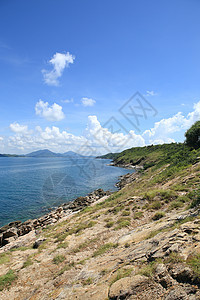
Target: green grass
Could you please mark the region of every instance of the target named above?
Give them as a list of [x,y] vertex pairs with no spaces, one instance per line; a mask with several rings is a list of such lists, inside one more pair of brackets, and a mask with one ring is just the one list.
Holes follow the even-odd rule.
[[131,222],[130,224],[130,218],[128,217],[122,217],[117,220],[117,224],[115,228],[114,229],[114,230],[118,230],[122,228],[130,226]]
[[165,215],[165,213],[163,212],[156,212],[152,218],[154,220],[158,220],[164,217]]
[[139,211],[141,212],[135,212],[133,218],[136,219],[141,219],[139,218],[143,217],[143,212]]
[[117,273],[117,274],[113,279],[110,284],[111,285],[122,278],[129,277],[131,274],[133,270],[133,268],[124,269],[126,268],[122,268],[118,270]]
[[68,246],[68,242],[60,242],[62,243],[58,244],[57,248],[59,249],[60,248],[64,248],[65,250]]
[[5,253],[1,253],[0,256],[0,265],[3,264],[8,263],[10,260],[10,256],[9,255]]
[[17,277],[13,270],[10,269],[5,275],[0,276],[0,291],[1,291],[5,288],[9,287],[13,281],[17,279]]
[[155,275],[156,266],[159,265],[157,264],[162,262],[162,260],[161,260],[155,260],[157,261],[150,262],[150,263],[146,265],[141,267],[138,273],[138,274],[143,275],[149,277],[153,277],[154,273]]
[[190,265],[194,272],[197,277],[200,278],[200,254],[193,254],[189,256],[186,262],[189,266]]
[[108,228],[114,227],[112,226],[116,223],[114,221],[110,221],[108,222],[107,222],[105,226]]
[[62,263],[65,259],[65,256],[61,255],[56,255],[53,259],[53,263],[58,265],[58,264]]
[[153,201],[153,202],[149,207],[150,209],[157,210],[161,208],[162,206],[161,202],[157,200],[158,201]]
[[118,244],[110,243],[106,243],[93,253],[93,257],[96,257],[103,254],[109,250],[110,249],[115,248],[119,245]]
[[27,259],[23,264],[22,268],[25,268],[33,264],[33,262],[29,256]]

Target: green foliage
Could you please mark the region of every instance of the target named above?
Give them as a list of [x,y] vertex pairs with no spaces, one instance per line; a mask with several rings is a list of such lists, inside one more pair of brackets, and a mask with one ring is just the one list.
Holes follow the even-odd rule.
[[111,285],[115,282],[122,278],[129,277],[131,274],[133,270],[133,268],[127,268],[129,269],[122,268],[118,270],[117,273],[117,274],[111,282],[110,286]]
[[170,205],[169,209],[176,209],[182,207],[184,205],[182,201],[172,201]]
[[143,212],[139,211],[141,212],[136,212],[134,213],[134,217],[132,218],[136,219],[140,219],[143,215]]
[[3,264],[4,264],[10,261],[10,256],[9,255],[5,253],[1,253],[0,256],[0,265]]
[[196,190],[195,190],[189,193],[188,196],[192,201],[190,207],[191,208],[193,208],[199,205],[200,203],[200,189]]
[[194,272],[197,277],[200,278],[200,254],[192,254],[194,255],[190,255],[187,260],[186,262],[190,265]]
[[114,221],[110,221],[106,223],[106,227],[109,228],[110,228],[116,223]]
[[58,244],[57,248],[64,248],[64,249],[68,247],[68,242],[63,242],[59,244]]
[[108,251],[108,250],[112,248],[116,248],[118,245],[119,244],[110,243],[106,243],[93,253],[93,257],[95,257],[103,254]]
[[153,277],[153,276],[155,273],[156,267],[159,262],[158,261],[154,261],[152,262],[151,262],[147,265],[144,266],[140,269],[139,274],[149,277]]
[[162,206],[161,202],[159,201],[153,201],[153,202],[150,206],[151,209],[157,210],[161,208]]
[[186,139],[186,143],[187,145],[196,149],[200,147],[200,121],[198,121],[190,127],[185,134]]
[[22,268],[25,268],[33,264],[33,263],[30,257],[27,258],[27,259],[23,264]]
[[165,213],[163,212],[159,212],[155,213],[155,215],[151,218],[154,220],[158,220],[164,217],[165,215]]
[[130,218],[128,217],[122,217],[117,220],[117,225],[114,229],[114,230],[118,230],[122,228],[130,226]]
[[62,263],[65,259],[65,256],[61,255],[56,255],[53,259],[53,263],[58,265],[58,264]]
[[15,275],[14,271],[10,269],[5,275],[0,276],[0,291],[1,291],[5,288],[7,288],[15,279],[16,281],[17,276]]

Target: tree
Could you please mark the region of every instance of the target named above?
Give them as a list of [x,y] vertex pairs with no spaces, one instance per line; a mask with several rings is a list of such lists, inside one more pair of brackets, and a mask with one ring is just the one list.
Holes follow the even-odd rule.
[[190,129],[189,128],[185,134],[186,139],[186,143],[187,145],[196,149],[200,147],[200,121],[195,122],[193,125],[192,125]]

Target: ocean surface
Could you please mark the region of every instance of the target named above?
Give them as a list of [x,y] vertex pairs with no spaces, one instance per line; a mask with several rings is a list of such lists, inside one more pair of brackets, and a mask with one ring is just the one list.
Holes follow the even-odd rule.
[[83,196],[98,188],[102,188],[105,190],[118,190],[115,186],[119,176],[126,174],[131,171],[125,169],[106,165],[111,161],[105,159],[83,158],[56,158],[58,157],[48,158],[12,157],[8,158],[0,158],[0,227],[10,222],[17,220],[23,221],[39,217],[48,212],[51,208],[72,200],[79,196]]

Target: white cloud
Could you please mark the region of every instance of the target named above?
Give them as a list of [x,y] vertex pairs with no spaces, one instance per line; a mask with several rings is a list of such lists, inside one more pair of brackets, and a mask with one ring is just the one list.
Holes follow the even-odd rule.
[[200,100],[198,103],[194,104],[193,108],[194,108],[193,112],[189,113],[186,117],[180,112],[179,112],[173,116],[167,119],[163,119],[160,121],[155,123],[154,127],[149,130],[146,130],[142,135],[145,140],[146,144],[151,143],[149,144],[153,144],[157,141],[162,141],[162,143],[168,143],[174,141],[174,139],[170,136],[174,133],[179,132],[182,130],[186,130],[194,123],[199,120],[200,120]]
[[152,90],[153,91],[146,91],[146,96],[156,96],[158,94],[156,93]]
[[14,133],[13,135],[1,141],[1,149],[8,149],[7,152],[18,153],[27,153],[35,150],[48,148],[52,151],[59,152],[64,152],[70,150],[78,152],[86,156],[92,148],[92,155],[97,155],[110,152],[118,152],[128,148],[153,144],[161,144],[174,142],[174,136],[177,132],[181,132],[182,137],[184,137],[184,133],[195,121],[200,120],[200,101],[194,105],[194,110],[185,116],[180,112],[169,118],[163,119],[158,122],[156,122],[152,128],[145,131],[141,134],[138,134],[131,130],[127,133],[117,132],[113,133],[107,128],[103,128],[96,116],[88,116],[88,123],[84,134],[80,136],[73,135],[65,130],[61,131],[58,127],[54,126],[43,129],[39,126],[36,126],[34,130],[30,131],[26,125],[22,125],[15,123],[10,124],[10,128]]
[[83,105],[83,106],[87,107],[88,106],[95,106],[93,105],[97,102],[96,101],[90,98],[84,97],[81,99],[81,101]]
[[45,102],[41,100],[40,100],[36,103],[35,108],[35,110],[36,114],[45,118],[46,120],[51,121],[59,121],[63,119],[64,119],[65,116],[62,110],[62,106],[59,105],[55,103],[51,106],[50,106],[48,102]]
[[12,131],[18,134],[27,134],[28,132],[28,126],[26,125],[20,125],[19,123],[13,122],[15,123],[11,123],[10,126],[9,126]]
[[61,100],[62,103],[73,103],[74,101],[74,99],[73,98],[69,99]]
[[60,78],[62,75],[65,68],[69,66],[69,64],[73,64],[75,59],[75,56],[71,55],[68,51],[65,55],[65,53],[58,53],[57,51],[56,55],[55,53],[49,62],[49,63],[53,65],[53,70],[50,71],[46,70],[42,70],[42,71],[44,78],[45,83],[49,85],[58,86],[59,83],[58,78]]
[[0,136],[0,142],[4,140],[4,138]]

